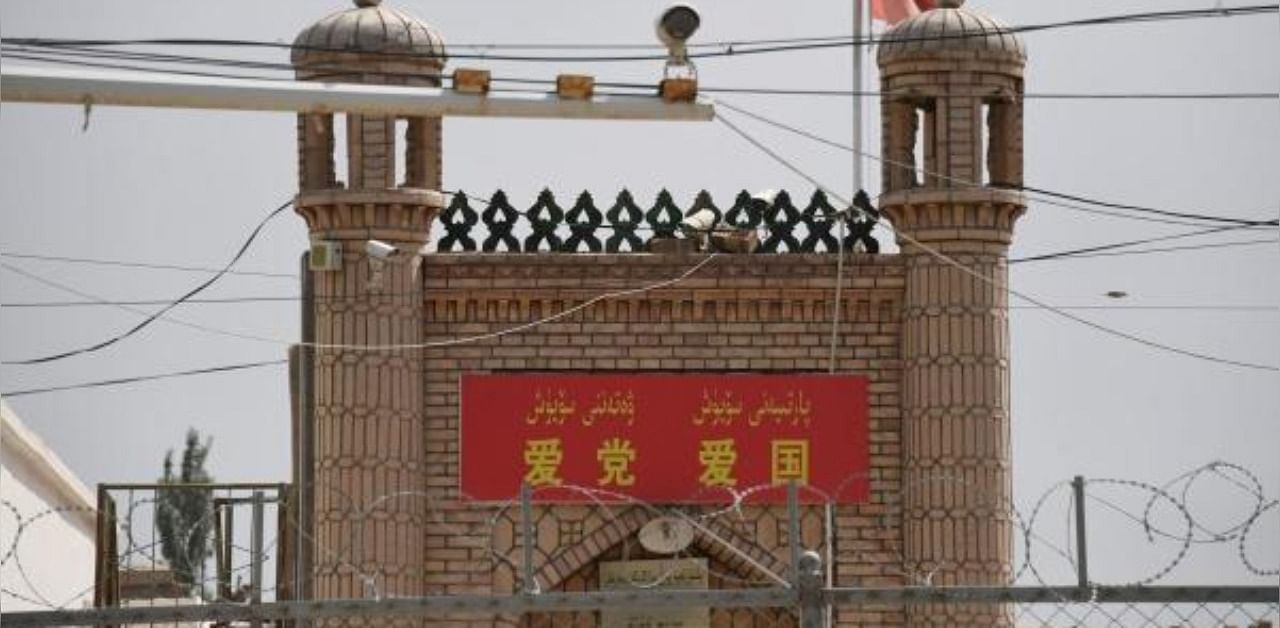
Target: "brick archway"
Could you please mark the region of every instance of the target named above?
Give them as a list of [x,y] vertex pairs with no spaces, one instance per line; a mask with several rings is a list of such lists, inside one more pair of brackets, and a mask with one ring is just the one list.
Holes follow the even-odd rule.
[[[660,515],[642,508],[633,508],[588,534],[577,544],[542,566],[534,576],[543,591],[555,590],[567,578],[593,563],[628,538],[634,537],[643,526]],[[782,577],[788,566],[768,549],[745,537],[731,527],[714,520],[695,523],[695,535],[691,546],[707,557],[726,566],[737,576],[745,578],[752,576]]]

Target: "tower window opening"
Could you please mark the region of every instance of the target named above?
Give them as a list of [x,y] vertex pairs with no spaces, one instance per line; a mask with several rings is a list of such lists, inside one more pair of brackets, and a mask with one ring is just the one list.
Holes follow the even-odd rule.
[[933,187],[937,185],[939,148],[938,143],[936,102],[932,99],[928,99],[917,104],[915,126],[917,130],[915,137],[916,144],[913,151],[916,156],[916,171],[915,186]]
[[918,187],[924,184],[926,180],[926,163],[925,158],[927,147],[925,138],[928,121],[924,108],[913,108],[912,119],[912,169],[909,183],[909,187]]
[[334,164],[334,141],[333,118],[332,114],[299,114],[298,119],[300,144],[299,169],[301,188],[305,190],[326,189],[335,187]]
[[332,121],[331,136],[332,155],[331,160],[334,166],[333,175],[334,179],[333,188],[344,188],[349,180],[349,168],[348,157],[349,153],[348,122],[349,114],[331,116]]
[[983,108],[985,113],[983,126],[986,139],[984,161],[986,176],[984,184],[994,186],[1017,186],[1021,184],[1021,174],[1018,167],[1021,159],[1020,148],[1016,134],[1020,122],[1015,119],[1019,114],[1017,102],[1002,99],[985,102]]
[[993,141],[994,136],[992,131],[994,124],[993,114],[995,110],[992,103],[983,101],[978,112],[979,116],[976,126],[979,130],[977,141],[977,152],[975,161],[979,166],[975,183],[982,186],[990,186],[994,181],[992,174],[993,166],[996,159],[996,147]]
[[[409,134],[409,120],[404,118],[395,118],[392,139],[393,144],[391,152],[394,160],[394,180],[398,182],[401,187],[409,187],[409,163],[413,160],[412,149],[412,139]],[[403,140],[403,150],[398,150],[394,144],[398,144]]]

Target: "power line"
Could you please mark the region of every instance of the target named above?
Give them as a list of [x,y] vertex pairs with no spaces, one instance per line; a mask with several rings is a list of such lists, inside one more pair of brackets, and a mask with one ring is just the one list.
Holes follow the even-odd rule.
[[[1198,305],[1176,304],[1174,305],[1092,305],[1054,306],[1058,309],[1067,310],[1122,311],[1209,311],[1232,312],[1260,312],[1275,313],[1280,312],[1280,305],[1261,306],[1241,305],[1216,305],[1212,304]],[[1008,310],[1029,310],[1044,311],[1039,306],[1008,306]]]
[[[1133,240],[1123,242],[1080,248],[1010,260],[1010,263],[1045,261],[1065,258],[1084,257],[1091,254],[1142,245],[1208,235],[1237,230],[1244,227],[1217,227],[1178,234]],[[1132,254],[1161,251],[1190,250],[1215,247],[1249,245],[1276,242],[1276,238],[1232,243],[1221,243],[1209,245],[1201,245],[1189,247],[1173,247],[1165,249],[1148,249],[1141,251],[1131,251],[1126,253]]]
[[[1011,264],[1066,259],[1079,259],[1095,257],[1116,257],[1251,246],[1278,243],[1278,239],[1258,239],[1174,247],[1155,248],[1132,251],[1115,251],[1111,250],[1153,243],[1227,232],[1247,228],[1242,226],[1227,226],[1200,230],[1184,233],[1087,247],[1009,260]],[[220,269],[156,263],[0,252],[0,258],[28,259],[116,267],[183,271],[188,272],[217,273]],[[172,299],[118,300],[93,299],[80,301],[42,302],[13,302],[0,304],[5,307],[20,308],[89,306],[130,306],[167,305]],[[183,304],[228,304],[258,302],[295,302],[301,297],[262,297],[194,298],[186,300]],[[226,274],[256,276],[297,280],[298,276],[293,274],[230,270]],[[358,297],[315,297],[322,300],[346,300]],[[472,200],[488,203],[486,199],[457,192]],[[393,294],[379,294],[383,297],[408,296]],[[16,268],[9,266],[14,272],[19,272]],[[59,289],[71,290],[62,285]],[[517,212],[527,216],[527,212]]]
[[[0,251],[0,258],[23,259],[52,262],[60,262],[77,264],[158,270],[168,270],[190,272],[217,273],[225,270],[218,268],[128,261],[94,258],[87,258],[8,252]],[[226,270],[225,274],[229,275],[297,279],[298,275],[292,274],[251,271]]]
[[[1226,242],[1180,247],[1146,248],[1135,251],[1122,251],[1091,253],[1069,251],[1042,256],[1017,258],[1009,263],[1066,260],[1080,260],[1091,257],[1123,257],[1208,249],[1241,247],[1280,243],[1280,239],[1258,239],[1239,242]],[[16,308],[20,310],[26,308],[94,307],[114,306],[163,306],[170,303],[173,299],[134,299],[130,301],[102,299],[83,299],[83,301],[48,301],[0,303],[0,307]],[[291,303],[301,301],[302,297],[281,297],[277,295],[258,297],[192,298],[183,303],[185,307],[194,304]],[[316,294],[315,301],[350,301],[367,297],[321,297]],[[1152,238],[1148,240],[1137,240],[1138,243],[1200,235],[1206,232],[1174,235],[1168,238]],[[377,297],[386,298],[407,297],[411,294],[379,293]],[[1133,246],[1133,242],[1106,245],[1106,247]],[[1064,310],[1074,310],[1070,306]]]
[[[1159,306],[1105,305],[1057,305],[1058,309],[1071,310],[1124,310],[1219,311],[1280,311],[1280,306],[1258,305],[1182,304]],[[154,300],[130,300],[120,301],[94,300],[26,302],[10,302],[0,303],[0,307],[18,309],[29,308],[33,309],[48,308],[82,307],[162,305],[171,302],[168,300],[158,299]],[[295,303],[300,301],[302,297],[258,296],[247,296],[210,299],[190,299],[183,305],[200,304],[227,304],[231,305],[253,303]],[[1011,306],[1007,309],[1039,309],[1032,306]],[[365,297],[331,297],[329,299],[353,299]],[[382,294],[383,297],[402,296],[408,295]]]
[[[127,304],[117,303],[90,293],[74,288],[0,261],[0,268],[14,273],[57,290],[80,297],[94,303],[113,307],[146,319],[154,314]],[[212,327],[176,318],[172,316],[160,316],[155,320],[211,334],[245,340],[287,345],[291,342]],[[173,305],[173,300],[165,300],[157,303],[163,305]]]
[[1,262],[0,268],[4,268],[63,291],[106,305],[114,305],[120,309],[147,317],[146,322],[160,320],[205,332],[246,340],[287,346],[296,345],[325,350],[356,351],[391,351],[445,347],[480,342],[522,332],[559,320],[604,301],[645,293],[677,285],[692,276],[719,256],[713,252],[678,276],[636,288],[630,288],[600,294],[579,304],[543,318],[488,333],[421,343],[407,344],[365,345],[309,343],[241,333],[183,321],[162,316],[180,302],[169,302],[166,308],[152,315],[125,305],[113,304],[94,295],[77,290]]
[[[0,307],[20,309],[25,308],[49,308],[103,306],[143,306],[164,305],[170,303],[171,299],[109,300],[98,300],[88,299],[80,300],[21,302],[6,302],[0,303]],[[246,296],[238,297],[195,299],[188,299],[183,305],[201,304],[205,305],[259,303],[275,303],[282,302],[291,303],[300,301],[302,297],[292,296]],[[334,299],[342,297],[331,297]]]
[[1067,194],[1024,185],[1013,187],[1020,190],[1042,195],[1095,205],[1113,209],[1126,210],[1184,219],[1212,221],[1250,226],[1278,225],[1280,221],[1274,220],[1260,221],[1182,212],[1171,211],[1129,204],[1110,202],[1071,194]]
[[[982,282],[1009,293],[1041,309],[1108,335],[1159,350],[1209,362],[1255,370],[1280,371],[1280,367],[1224,358],[1177,347],[1111,328],[1053,306],[1041,300],[1016,290],[1002,282],[987,276],[969,267],[950,256],[902,231],[892,229],[892,233],[933,257]],[[740,137],[789,169],[812,182],[813,178],[751,136],[724,117],[717,117],[719,121]],[[817,186],[845,205],[850,204],[824,186]],[[876,225],[890,231],[882,222]]]
[[[1060,257],[1057,259],[1081,259],[1101,257],[1111,257],[1141,255],[1174,252],[1238,247],[1280,243],[1280,239],[1267,239],[1265,240],[1257,240],[1174,247],[1167,247],[1147,249],[1132,251],[1104,252],[1084,254],[1074,254]],[[1042,261],[1033,259],[1020,259],[1009,262],[1014,263],[1032,261]]]
[[[1280,225],[1280,220],[1274,219],[1257,221],[1237,218],[1179,212],[1094,199],[1088,197],[1057,192],[1026,186],[1012,186],[1012,188],[1026,191],[1034,195],[1050,196],[1050,199],[1036,199],[1050,205],[1117,217],[1188,226],[1203,226],[1195,223],[1129,215],[1066,204],[1052,199],[1066,198],[1082,203],[1098,204],[1104,207],[1179,218],[1187,220],[1198,220],[1210,222],[1223,222],[1245,227],[1272,227]],[[760,122],[843,151],[857,154],[896,167],[917,170],[917,165],[896,162],[823,137],[816,134],[770,118],[724,101],[717,101],[716,105],[730,110]],[[975,182],[935,172],[926,172],[931,176],[957,183],[967,187],[981,187]]]
[[115,386],[151,381],[217,373],[239,371],[286,364],[287,360],[267,361],[225,365],[182,371],[175,371],[150,375],[138,376],[58,386],[10,391],[1,394],[5,397],[13,397],[76,390]]
[[[810,38],[762,40],[757,44],[725,42],[711,50],[688,54],[691,59],[705,59],[872,45],[888,42],[932,41],[989,36],[986,32],[919,37],[890,36],[856,38],[852,36],[829,40]],[[1005,31],[1012,34],[1131,23],[1145,23],[1191,19],[1240,17],[1276,13],[1280,8],[1276,5],[1252,5],[1238,7],[1135,13],[1008,27]],[[146,46],[150,45],[267,48],[324,52],[346,52],[350,49],[327,46],[304,46],[272,41],[229,39],[159,38],[135,39],[28,38],[10,38],[13,44],[50,46],[67,45],[104,47],[113,46]],[[447,58],[521,62],[554,62],[558,61],[595,62],[667,61],[668,54],[618,55],[518,55],[485,53],[481,54],[448,54]],[[404,52],[368,51],[361,54],[393,58],[444,59],[441,55]],[[501,44],[456,46],[466,48],[501,49]]]
[[[294,81],[292,77],[172,70],[127,64],[85,62],[77,59],[120,59],[160,64],[204,65],[257,69],[293,73],[296,69],[291,65],[214,57],[109,51],[74,46],[36,47],[0,43],[0,49],[5,50],[8,57],[64,65],[198,76],[212,78]],[[1210,101],[1280,100],[1280,93],[1266,92],[1132,92],[1108,93],[1086,92],[1031,92],[1020,95],[1023,99],[1034,100],[1114,101],[1121,100]],[[699,86],[700,93],[781,96],[812,96],[881,98],[896,95],[892,92],[829,89]],[[557,82],[553,79],[493,77],[493,84],[511,84],[553,87]],[[596,81],[596,87],[653,92],[653,84],[629,82]],[[380,72],[359,72],[363,76],[379,76],[392,78],[419,77],[411,74]],[[354,74],[352,68],[334,66],[332,77]],[[499,88],[494,91],[544,93],[550,90]],[[628,92],[612,92],[600,91],[601,95],[635,95]],[[979,85],[951,84],[960,87],[983,87]],[[957,94],[955,98],[969,98]]]
[[76,349],[34,358],[0,363],[12,365],[26,365],[43,364],[97,351],[112,345],[137,333],[174,308],[205,290],[227,274],[246,252],[260,233],[271,220],[293,204],[291,198],[272,211],[258,223],[232,258],[219,272],[159,310],[149,315],[138,324],[126,331],[96,343]]

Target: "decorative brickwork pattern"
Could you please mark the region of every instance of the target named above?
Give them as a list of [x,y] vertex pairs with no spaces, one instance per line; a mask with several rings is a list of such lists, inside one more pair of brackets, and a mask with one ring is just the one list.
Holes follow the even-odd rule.
[[[402,250],[415,251],[426,241],[426,230],[404,229],[428,220],[436,208],[426,205],[389,204],[345,203],[329,197],[320,202],[300,196],[297,211],[307,218],[314,237],[337,241],[344,251],[340,270],[314,273],[316,353],[314,371],[315,392],[314,461],[315,505],[313,514],[316,551],[313,565],[314,595],[319,599],[363,597],[373,594],[404,596],[424,594],[424,540],[421,535],[426,519],[423,437],[423,384],[421,350],[366,351],[341,347],[345,345],[395,345],[420,343],[422,336],[420,257],[413,255],[387,261],[372,260],[364,254],[365,238],[357,228],[356,238],[342,237],[345,231],[363,223],[384,233]],[[377,220],[398,215],[406,220]]]
[[[894,95],[882,101],[884,163],[881,209],[895,227],[908,275],[903,322],[904,568],[914,584],[953,585],[1007,585],[1012,577],[1014,531],[1011,500],[1007,256],[1015,221],[1025,212],[1025,200],[1015,190],[1022,182],[1022,103],[1025,50],[1019,38],[993,19],[964,10],[957,1],[904,21],[885,35],[888,42],[878,50],[883,92]],[[908,608],[908,625],[986,628],[1013,625],[1010,607],[954,604]]]
[[[495,518],[495,507],[458,500],[458,384],[460,373],[504,371],[631,371],[826,372],[836,266],[833,255],[722,256],[685,281],[665,289],[604,301],[560,320],[497,339],[426,349],[426,473],[432,508],[426,532],[427,589],[443,593],[517,591],[521,585],[519,508],[509,505]],[[871,502],[833,508],[829,531],[824,507],[804,507],[800,531],[804,546],[834,556],[833,576],[840,586],[888,586],[902,584],[899,357],[904,273],[900,258],[857,255],[847,261],[836,366],[839,372],[864,374],[870,379]],[[676,277],[703,259],[700,255],[428,255],[424,268],[426,340],[436,342],[494,332],[558,313],[603,293],[639,287]],[[541,588],[595,588],[594,563],[624,551],[641,551],[633,535],[655,513],[638,507],[535,506],[536,535],[535,570]],[[764,565],[787,577],[790,559],[785,507],[745,507],[729,516],[711,517],[692,549],[738,579],[758,585],[772,582],[751,564]],[[901,609],[861,609],[839,612],[841,626],[884,626],[901,624]],[[789,625],[780,617],[765,621],[758,612],[717,614],[716,626]],[[493,618],[469,618],[475,625],[493,625]],[[595,625],[580,617],[562,625]]]

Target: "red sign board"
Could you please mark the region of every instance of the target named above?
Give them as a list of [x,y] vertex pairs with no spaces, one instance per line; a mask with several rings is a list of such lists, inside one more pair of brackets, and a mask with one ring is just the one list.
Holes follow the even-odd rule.
[[463,375],[461,385],[461,490],[465,498],[486,502],[516,498],[522,484],[529,484],[536,500],[548,502],[617,501],[630,498],[663,503],[781,502],[786,500],[785,486],[795,480],[805,501],[863,502],[868,498],[868,397],[864,376],[720,374],[559,375],[555,374]]

